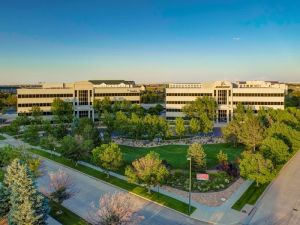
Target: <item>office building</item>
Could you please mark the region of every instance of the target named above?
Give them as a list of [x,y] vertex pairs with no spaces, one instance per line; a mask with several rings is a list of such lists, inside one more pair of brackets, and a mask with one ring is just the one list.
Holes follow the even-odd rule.
[[91,80],[87,81],[83,81],[71,83],[44,83],[41,87],[35,88],[23,88],[17,89],[18,105],[17,110],[18,114],[24,113],[30,116],[30,112],[33,106],[39,106],[43,112],[43,115],[47,116],[51,115],[51,105],[55,97],[72,103],[74,108],[74,116],[79,117],[88,117],[94,120],[95,116],[93,105],[94,100],[101,99],[108,97],[113,101],[120,101],[125,100],[138,104],[140,103],[140,93],[143,87],[137,87],[133,81],[115,80]]
[[238,103],[251,107],[255,111],[259,110],[262,107],[268,107],[276,109],[284,109],[284,97],[287,91],[287,85],[278,82],[270,81],[241,81],[233,83],[228,81],[214,81],[216,82],[192,83],[170,83],[166,89],[166,117],[171,120],[177,117],[184,117],[184,113],[182,111],[183,106],[195,100],[196,98],[206,96],[215,98],[218,106],[215,123],[229,122],[233,117],[233,111]]

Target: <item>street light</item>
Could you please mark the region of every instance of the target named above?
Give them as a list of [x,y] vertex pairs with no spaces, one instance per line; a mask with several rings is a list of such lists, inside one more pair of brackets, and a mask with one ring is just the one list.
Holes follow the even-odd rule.
[[192,162],[191,157],[189,157],[186,159],[190,162],[189,169],[189,209],[188,210],[190,215],[191,211],[191,160]]

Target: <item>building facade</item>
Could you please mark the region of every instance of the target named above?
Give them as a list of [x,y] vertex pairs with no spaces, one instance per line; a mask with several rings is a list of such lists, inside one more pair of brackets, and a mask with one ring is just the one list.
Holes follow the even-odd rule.
[[216,123],[230,122],[233,117],[233,111],[239,103],[243,105],[251,107],[255,111],[259,110],[262,107],[270,107],[276,109],[284,109],[284,98],[287,91],[287,85],[278,82],[268,81],[242,81],[234,83],[227,81],[214,81],[216,82],[194,83],[170,83],[166,89],[166,117],[171,120],[177,117],[184,117],[184,113],[182,111],[183,106],[195,100],[196,98],[206,96],[214,98],[218,104],[218,108],[216,114]]
[[83,81],[72,83],[46,83],[38,88],[25,88],[17,89],[18,104],[17,109],[18,115],[24,113],[30,116],[30,112],[33,106],[39,106],[43,112],[44,117],[51,115],[51,105],[55,97],[72,103],[74,108],[74,116],[79,117],[88,117],[94,120],[95,116],[93,105],[94,100],[101,99],[108,97],[112,101],[118,101],[127,100],[134,104],[140,104],[140,93],[142,89],[141,87],[137,87],[133,81],[115,80],[91,80],[87,81]]

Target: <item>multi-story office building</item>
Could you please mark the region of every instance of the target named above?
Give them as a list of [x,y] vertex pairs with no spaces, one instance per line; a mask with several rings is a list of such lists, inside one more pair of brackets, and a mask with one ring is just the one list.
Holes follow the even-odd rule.
[[30,115],[30,112],[33,106],[39,106],[43,112],[44,115],[51,115],[51,105],[55,97],[72,103],[74,108],[74,115],[78,117],[88,117],[94,119],[95,115],[93,105],[94,100],[101,99],[108,97],[113,101],[117,101],[126,100],[132,103],[140,104],[140,97],[141,87],[137,87],[133,81],[115,80],[91,80],[87,81],[83,81],[72,83],[46,83],[41,86],[43,87],[35,88],[25,88],[17,89],[18,105],[17,110],[18,114],[24,113]]
[[234,83],[226,81],[214,81],[216,82],[194,83],[170,83],[166,89],[166,115],[167,119],[173,119],[177,117],[182,117],[185,115],[182,111],[183,106],[199,97],[207,96],[215,98],[218,105],[216,122],[229,122],[233,116],[233,110],[235,109],[236,105],[240,103],[246,106],[252,107],[256,111],[263,107],[270,107],[276,109],[284,109],[284,97],[288,87],[285,84],[277,82],[259,81],[242,81]]

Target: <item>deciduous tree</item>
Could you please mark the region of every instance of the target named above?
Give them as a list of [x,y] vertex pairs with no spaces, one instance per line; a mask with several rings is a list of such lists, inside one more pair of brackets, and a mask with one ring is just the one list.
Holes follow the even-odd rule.
[[205,168],[206,166],[206,153],[205,153],[203,148],[201,144],[197,143],[194,143],[190,145],[187,152],[187,157],[190,157],[192,161],[193,165],[196,169],[200,169],[200,170]]
[[267,159],[266,159],[259,153],[254,153],[250,151],[246,151],[242,153],[242,158],[239,165],[240,169],[240,175],[244,177],[251,180],[255,181],[257,186],[270,182],[274,177],[275,173],[274,167],[271,160]]
[[123,156],[121,151],[118,145],[117,144],[112,142],[113,143],[107,144],[103,144],[100,146],[95,148],[92,152],[93,156],[93,160],[100,166],[106,170],[108,177],[109,175],[109,170],[115,170],[119,169],[123,162]]
[[196,134],[200,131],[201,127],[200,127],[201,125],[199,120],[195,118],[192,118],[189,122],[190,131],[192,134]]
[[90,219],[93,225],[136,225],[140,223],[143,219],[143,217],[138,215],[137,212],[139,208],[136,201],[130,194],[121,192],[116,192],[114,193],[109,193],[105,194],[100,198],[99,203],[99,207],[92,209],[92,212],[90,212]]
[[176,134],[180,137],[180,140],[184,134],[185,134],[186,130],[184,123],[184,121],[181,117],[177,117],[179,118],[176,118],[175,123],[175,130]]
[[267,138],[263,140],[261,147],[260,145],[260,150],[266,158],[271,159],[274,165],[277,165],[285,163],[288,159],[290,155],[289,151],[289,147],[281,140],[273,137],[267,137]]
[[169,172],[164,165],[163,165],[158,153],[152,151],[143,157],[134,161],[132,164],[132,166],[128,166],[125,171],[125,175],[128,177],[128,181],[131,182],[135,182],[139,183],[144,184],[147,186],[149,194],[151,191],[151,186],[154,186],[162,184],[169,174]]

